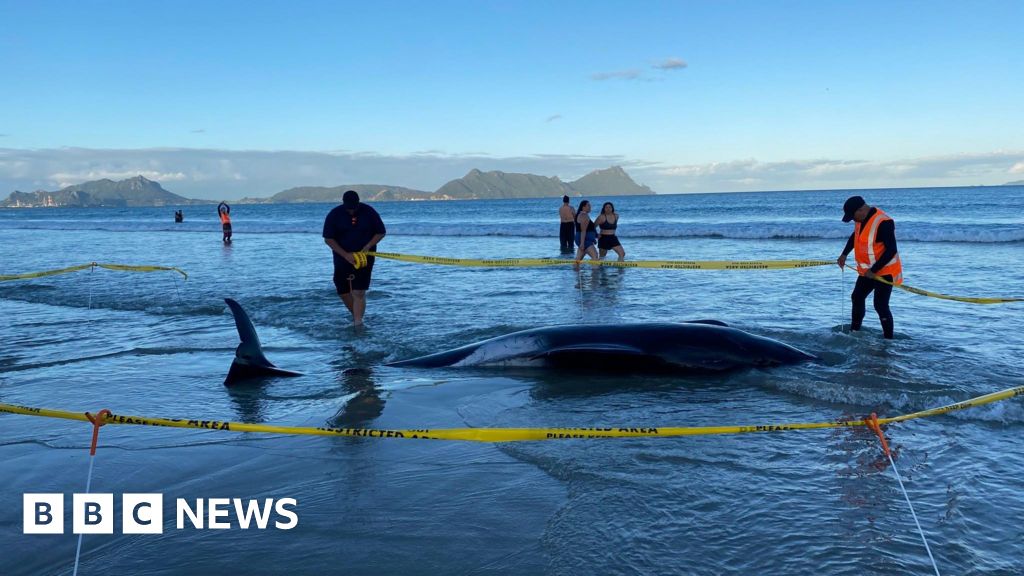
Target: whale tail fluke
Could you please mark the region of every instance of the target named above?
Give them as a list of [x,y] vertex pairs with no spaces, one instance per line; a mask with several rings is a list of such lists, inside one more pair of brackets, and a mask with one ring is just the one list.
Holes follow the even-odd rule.
[[237,301],[229,298],[224,298],[232,313],[239,336],[240,342],[236,350],[235,357],[224,382],[225,386],[231,386],[241,381],[264,376],[281,376],[288,377],[301,376],[301,373],[285,370],[277,367],[264,356],[259,338],[251,321],[247,314]]

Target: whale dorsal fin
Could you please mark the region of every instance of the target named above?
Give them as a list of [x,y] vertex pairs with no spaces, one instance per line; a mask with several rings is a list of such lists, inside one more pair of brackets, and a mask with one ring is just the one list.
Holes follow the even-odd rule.
[[260,366],[274,367],[274,364],[267,360],[263,352],[258,335],[248,315],[237,301],[229,298],[224,298],[232,312],[240,341],[236,351],[236,361],[240,361],[245,364]]
[[230,385],[240,380],[263,376],[299,376],[302,374],[278,368],[266,358],[263,352],[259,338],[253,325],[247,314],[237,301],[229,298],[225,298],[234,318],[240,342],[236,349],[235,356],[225,381],[225,385]]

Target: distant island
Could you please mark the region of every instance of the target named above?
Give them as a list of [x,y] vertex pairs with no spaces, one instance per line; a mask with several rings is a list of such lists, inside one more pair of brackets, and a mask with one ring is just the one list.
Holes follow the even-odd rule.
[[[305,186],[288,189],[266,198],[244,198],[236,203],[313,203],[340,202],[344,190],[356,190],[366,202],[394,201],[527,198],[571,196],[647,195],[656,193],[646,186],[639,185],[618,165],[607,169],[594,171],[572,182],[563,182],[557,177],[495,171],[485,172],[474,169],[461,178],[450,181],[433,192],[389,185],[349,184],[330,187]],[[157,182],[137,176],[122,181],[100,180],[69,186],[56,191],[14,192],[0,203],[0,207],[18,208],[37,207],[126,207],[213,204],[213,201],[186,198],[169,192]]]
[[245,198],[240,203],[283,203],[338,202],[345,190],[356,190],[365,201],[446,200],[530,198],[594,195],[598,196],[615,195],[633,195],[656,194],[650,188],[637,184],[619,165],[607,169],[594,171],[573,182],[563,182],[559,178],[520,173],[507,173],[499,171],[484,172],[474,169],[461,178],[449,181],[434,192],[387,185],[352,184],[329,187],[297,187],[280,192],[268,198]]
[[368,202],[375,201],[392,201],[430,199],[432,193],[403,187],[383,185],[354,184],[329,187],[306,186],[293,188],[280,192],[268,198],[244,198],[237,203],[312,203],[339,202],[344,192],[348,190],[354,190],[359,193],[361,199]]
[[161,185],[142,176],[137,176],[126,180],[116,181],[103,179],[65,187],[59,190],[51,192],[42,190],[29,193],[17,191],[10,194],[7,199],[0,203],[1,207],[135,207],[203,204],[212,203],[208,201],[188,199],[165,190]]
[[1003,184],[1006,186],[1024,186],[1024,180],[1017,180],[1019,181],[1014,181]]

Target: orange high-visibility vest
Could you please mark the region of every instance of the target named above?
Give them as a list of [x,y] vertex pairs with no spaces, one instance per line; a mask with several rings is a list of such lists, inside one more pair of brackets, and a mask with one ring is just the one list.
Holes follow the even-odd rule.
[[[856,222],[854,232],[854,250],[858,274],[863,276],[877,261],[885,251],[885,244],[876,241],[877,230],[881,222],[893,220],[881,209],[876,208],[874,214],[863,223]],[[903,280],[901,260],[897,252],[889,262],[876,273],[880,276],[891,275],[895,284],[902,284]]]

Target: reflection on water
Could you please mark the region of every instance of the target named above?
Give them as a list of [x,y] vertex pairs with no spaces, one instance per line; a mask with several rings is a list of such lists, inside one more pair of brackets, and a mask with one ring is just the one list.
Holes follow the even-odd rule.
[[242,384],[226,387],[239,421],[246,423],[261,423],[266,421],[266,416],[263,409],[263,385],[268,378],[249,380]]
[[621,292],[623,288],[627,270],[623,268],[584,265],[577,271],[574,286],[582,317],[590,321],[597,321],[601,318],[619,318],[623,312],[619,309]]
[[329,419],[327,423],[328,427],[349,428],[370,427],[373,420],[383,413],[385,402],[374,380],[372,368],[351,368],[340,372],[339,381],[342,387],[347,393],[352,394],[334,416]]

